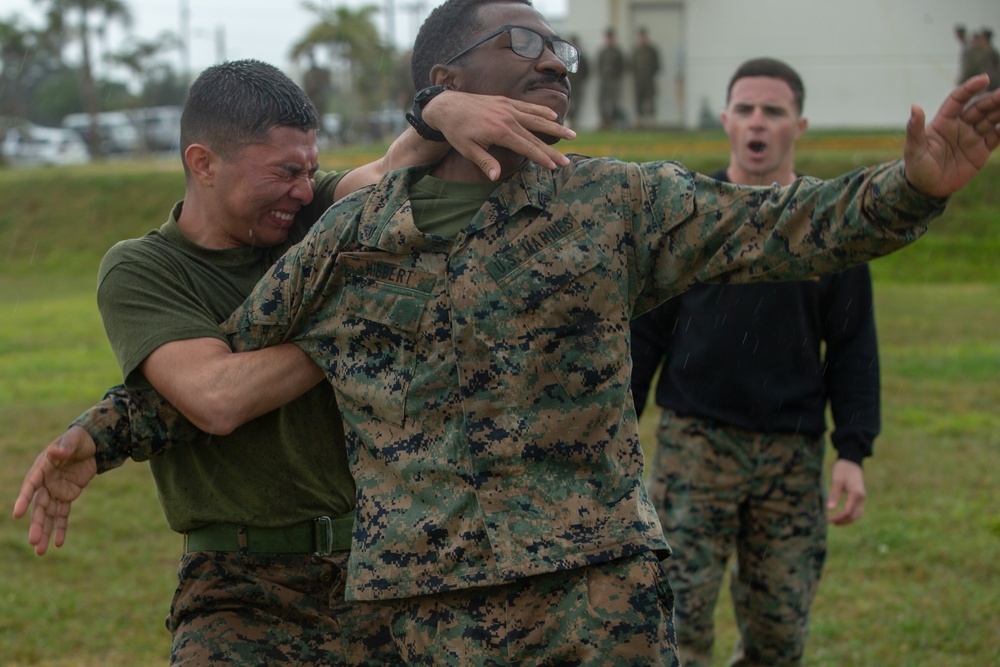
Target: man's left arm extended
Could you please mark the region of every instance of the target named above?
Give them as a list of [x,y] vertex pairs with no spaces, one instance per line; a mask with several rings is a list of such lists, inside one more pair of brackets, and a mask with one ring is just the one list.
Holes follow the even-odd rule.
[[861,265],[827,278],[829,288],[824,295],[823,312],[825,319],[825,379],[834,425],[831,441],[838,454],[831,476],[828,500],[829,522],[844,526],[860,518],[867,495],[861,466],[863,458],[871,456],[874,440],[880,430],[880,373],[871,279],[868,265]]

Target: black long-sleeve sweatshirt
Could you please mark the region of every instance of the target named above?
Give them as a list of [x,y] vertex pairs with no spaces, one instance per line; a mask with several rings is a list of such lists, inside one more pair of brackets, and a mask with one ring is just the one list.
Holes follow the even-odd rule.
[[[655,394],[657,404],[681,415],[706,418],[752,432],[822,434],[826,429],[825,409],[828,401],[835,426],[830,438],[840,457],[858,463],[871,454],[873,442],[880,429],[880,399],[879,366],[870,274],[867,264],[828,276],[806,281],[733,285],[700,284],[632,322],[633,390],[637,411],[642,411],[657,368],[663,363]],[[726,181],[725,170],[712,176]]]

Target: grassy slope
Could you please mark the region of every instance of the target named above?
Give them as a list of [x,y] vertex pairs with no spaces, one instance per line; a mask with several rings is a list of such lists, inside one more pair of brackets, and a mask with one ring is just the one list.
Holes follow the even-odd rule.
[[[948,212],[919,244],[873,263],[884,374],[885,427],[866,473],[870,495],[865,520],[848,529],[831,529],[831,554],[814,612],[807,662],[811,665],[980,665],[997,663],[996,627],[1000,627],[1000,592],[992,580],[1000,552],[1000,503],[994,474],[999,462],[1000,344],[1000,266],[994,261],[1000,241],[1000,164],[995,157],[988,170],[952,202]],[[0,314],[0,457],[0,500],[8,509],[24,472],[39,449],[118,377],[93,301],[94,276],[102,253],[114,241],[158,226],[184,186],[180,170],[158,165],[110,165],[68,170],[0,171]],[[6,565],[0,588],[0,663],[20,665],[163,665],[170,641],[162,623],[173,588],[180,539],[166,528],[146,466],[132,464],[99,479],[74,509],[68,547],[38,560],[24,542],[24,524],[0,518],[0,551]],[[726,160],[724,145],[717,134],[685,135],[597,135],[580,139],[571,149],[581,153],[676,159],[700,170],[713,170]],[[800,153],[799,170],[827,176],[897,153],[898,136],[815,135]],[[720,604],[720,665],[733,640],[731,616]],[[642,423],[646,443],[656,420],[653,410]],[[345,166],[329,155],[326,165]]]

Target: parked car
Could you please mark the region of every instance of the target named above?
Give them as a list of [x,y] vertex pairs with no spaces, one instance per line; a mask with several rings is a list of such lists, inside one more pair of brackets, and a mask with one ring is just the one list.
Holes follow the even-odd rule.
[[89,162],[90,156],[86,145],[76,132],[62,128],[55,128],[38,126],[28,123],[21,123],[7,130],[0,148],[5,163],[14,166],[32,166],[81,164]]
[[[101,152],[106,155],[138,152],[142,147],[140,135],[135,126],[124,112],[102,112],[97,114],[97,129],[100,140]],[[90,115],[86,113],[73,113],[64,117],[62,123],[64,128],[76,131],[86,143],[91,129]]]
[[175,151],[179,150],[180,134],[180,121],[183,107],[177,106],[158,106],[130,110],[126,112],[139,133],[142,142],[147,151]]

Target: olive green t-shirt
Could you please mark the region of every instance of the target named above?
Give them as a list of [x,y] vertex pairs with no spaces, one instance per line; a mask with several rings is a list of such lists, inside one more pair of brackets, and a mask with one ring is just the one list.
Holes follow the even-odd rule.
[[[240,427],[228,436],[200,435],[196,443],[173,446],[149,461],[169,527],[180,533],[215,521],[257,526],[284,526],[323,515],[338,516],[353,510],[354,486],[348,467],[342,429],[331,386],[324,381],[295,401]],[[245,298],[262,275],[291,244],[298,240],[332,201],[333,190],[340,175],[317,179],[316,197],[310,207],[301,211],[287,243],[273,248],[204,249],[188,240],[176,225],[183,203],[176,204],[166,224],[146,236],[117,243],[102,260],[98,284],[98,301],[105,328],[128,387],[149,386],[137,367],[158,346],[176,340],[204,337],[224,339],[218,327]]]
[[498,187],[497,183],[488,181],[458,182],[439,179],[425,174],[411,185],[409,192],[414,224],[423,233],[453,239],[465,228],[482,207],[484,202]]

